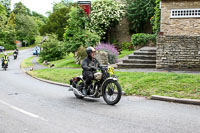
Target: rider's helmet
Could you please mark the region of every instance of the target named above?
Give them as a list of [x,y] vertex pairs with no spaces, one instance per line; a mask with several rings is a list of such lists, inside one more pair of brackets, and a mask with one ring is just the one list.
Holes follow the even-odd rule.
[[4,53],[4,56],[7,56],[7,53]]
[[91,54],[91,52],[95,52],[95,49],[92,47],[88,47],[86,50],[87,55],[90,56]]

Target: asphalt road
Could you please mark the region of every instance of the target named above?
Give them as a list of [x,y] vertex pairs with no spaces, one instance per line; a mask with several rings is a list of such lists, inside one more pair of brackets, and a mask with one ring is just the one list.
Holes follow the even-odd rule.
[[21,61],[31,55],[31,50],[25,50],[19,52],[19,58],[16,60],[10,59],[8,71],[3,71],[0,67],[0,133],[200,133],[200,106],[164,102],[160,101],[147,100],[146,98],[129,96],[130,97],[123,96],[120,102],[115,106],[110,106],[105,103],[102,98],[100,99],[92,99],[88,98],[81,100],[76,99],[72,92],[68,92],[67,88],[42,82],[32,78],[24,73],[20,69],[20,65]]

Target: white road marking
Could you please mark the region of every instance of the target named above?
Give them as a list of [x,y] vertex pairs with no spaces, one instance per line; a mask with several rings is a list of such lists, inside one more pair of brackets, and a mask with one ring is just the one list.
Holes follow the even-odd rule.
[[24,110],[11,105],[1,100],[0,99],[0,103],[4,104],[4,105],[8,106],[8,107],[20,112],[29,116],[35,118],[45,121],[49,121],[45,119],[44,118],[39,116],[40,115],[36,115],[32,113],[28,112]]

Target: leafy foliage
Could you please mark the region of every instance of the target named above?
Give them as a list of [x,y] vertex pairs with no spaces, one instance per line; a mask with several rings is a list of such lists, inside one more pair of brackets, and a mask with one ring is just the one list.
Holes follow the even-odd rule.
[[116,48],[115,49],[114,45],[109,44],[105,43],[99,43],[101,44],[97,45],[95,49],[99,51],[104,51],[108,53],[108,62],[111,64],[113,64],[117,62],[118,52]]
[[155,0],[137,0],[131,1],[133,0],[128,0],[128,6],[127,10],[128,14],[127,14],[129,22],[130,22],[130,30],[133,32],[138,33],[143,31],[143,27],[150,19],[154,14]]
[[25,6],[22,2],[17,2],[19,3],[15,3],[13,11],[16,15],[20,14],[27,15],[31,16],[31,12],[30,9]]
[[6,15],[6,11],[4,7],[0,4],[0,45],[5,47],[6,50],[9,50],[15,48],[15,46],[10,44],[14,44],[15,35],[15,31],[13,27],[11,26],[13,25],[6,25],[7,19]]
[[153,31],[154,33],[158,33],[160,30],[160,25],[161,11],[159,7],[160,5],[160,0],[156,0],[155,3],[156,3],[156,7],[154,8],[155,12],[154,16],[151,18],[151,22],[153,25]]
[[121,43],[121,47],[123,50],[130,49],[131,49],[131,45],[133,45],[129,42],[123,42]]
[[65,28],[67,24],[67,20],[69,19],[69,15],[68,14],[70,11],[71,7],[65,7],[57,10],[49,16],[47,23],[40,28],[40,33],[41,35],[45,35],[47,33],[53,33],[58,35],[58,40],[63,40],[63,35],[65,31],[65,29],[63,28]]
[[93,46],[97,44],[100,40],[100,37],[94,33],[89,32],[91,31],[85,30],[85,25],[88,21],[88,19],[85,13],[82,9],[77,8],[73,7],[71,11],[69,15],[70,15],[70,19],[67,22],[67,24],[64,36],[65,40],[65,46],[66,50],[69,54],[71,52],[75,53],[81,45],[82,46]]
[[122,4],[114,0],[97,0],[92,2],[92,6],[90,16],[90,23],[88,23],[88,27],[91,32],[96,33],[100,36],[103,37],[106,33],[107,29],[112,26],[113,26],[120,21],[121,18],[125,15],[124,4]]
[[4,7],[4,5],[3,7],[0,3],[0,28],[4,26],[5,23],[7,18],[6,17],[6,11]]
[[154,44],[155,46],[156,40],[156,35],[154,34],[149,34],[139,33],[137,34],[133,34],[131,38],[132,44],[135,46],[143,46],[148,45],[146,44],[150,42],[148,41],[152,41]]
[[80,47],[79,47],[75,55],[75,58],[76,64],[81,64],[81,61],[87,56],[86,52],[86,48],[82,46]]
[[63,42],[57,40],[56,37],[57,39],[56,35],[49,35],[48,38],[48,40],[42,44],[42,52],[41,50],[39,57],[40,55],[41,59],[42,62],[46,60],[47,61],[52,61],[56,60],[61,59],[65,56],[65,53],[63,47]]
[[0,4],[4,6],[6,10],[7,15],[9,15],[11,11],[11,0],[0,0]]
[[25,40],[28,42],[29,45],[34,39],[35,41],[35,36],[39,34],[37,30],[38,29],[36,24],[33,18],[29,16],[21,14],[19,15],[17,15],[16,18],[16,29],[17,39],[22,41]]

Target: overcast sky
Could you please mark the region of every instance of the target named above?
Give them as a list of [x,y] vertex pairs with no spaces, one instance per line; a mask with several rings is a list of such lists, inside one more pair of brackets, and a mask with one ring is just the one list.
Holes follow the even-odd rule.
[[59,2],[62,0],[11,0],[11,7],[13,10],[13,5],[16,3],[21,1],[24,5],[32,11],[35,11],[41,14],[46,16],[45,12],[46,13],[48,11],[52,11],[53,2]]

